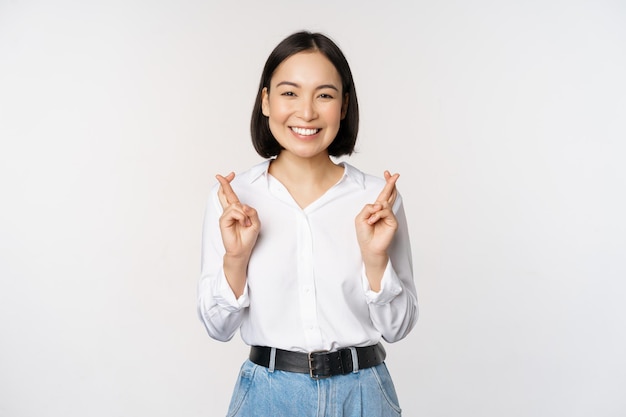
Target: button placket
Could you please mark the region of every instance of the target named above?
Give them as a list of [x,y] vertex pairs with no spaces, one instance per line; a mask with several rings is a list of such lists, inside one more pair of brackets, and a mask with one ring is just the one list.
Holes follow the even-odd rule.
[[318,346],[322,343],[317,316],[317,304],[315,286],[315,280],[313,260],[313,247],[312,236],[307,217],[303,212],[299,214],[297,224],[298,248],[297,252],[298,260],[298,283],[300,302],[300,306],[303,328],[306,341],[309,346]]

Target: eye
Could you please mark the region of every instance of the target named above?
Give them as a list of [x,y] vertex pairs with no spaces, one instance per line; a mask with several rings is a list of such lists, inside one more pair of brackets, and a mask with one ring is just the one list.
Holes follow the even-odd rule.
[[295,97],[295,93],[291,91],[287,91],[280,94],[283,96],[291,97]]
[[335,98],[331,95],[326,93],[323,93],[319,95],[320,98],[327,99],[331,99]]

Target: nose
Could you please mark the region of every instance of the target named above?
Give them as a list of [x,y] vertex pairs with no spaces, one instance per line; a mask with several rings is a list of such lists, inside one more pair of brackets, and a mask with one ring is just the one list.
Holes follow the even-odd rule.
[[317,111],[315,106],[314,99],[310,98],[303,98],[300,102],[299,114],[300,118],[306,121],[314,120],[317,116]]

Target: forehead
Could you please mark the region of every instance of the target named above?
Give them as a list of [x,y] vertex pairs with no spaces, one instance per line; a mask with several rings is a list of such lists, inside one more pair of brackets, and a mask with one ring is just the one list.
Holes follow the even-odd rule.
[[339,89],[341,86],[341,78],[336,68],[330,60],[323,54],[318,51],[304,51],[295,54],[287,58],[277,67],[272,76],[271,84],[274,85],[284,81],[290,81],[302,85],[315,84],[315,85],[332,83],[337,85]]

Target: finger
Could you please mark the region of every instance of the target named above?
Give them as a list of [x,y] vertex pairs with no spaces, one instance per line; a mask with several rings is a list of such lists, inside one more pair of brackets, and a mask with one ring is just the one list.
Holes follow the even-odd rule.
[[217,174],[216,178],[220,184],[220,188],[219,192],[220,196],[220,201],[223,207],[234,203],[238,203],[239,199],[229,183],[234,179],[235,175],[232,171],[225,177],[221,175]]
[[239,205],[230,205],[225,208],[224,212],[220,218],[220,221],[223,226],[231,226],[236,223],[238,223],[242,226],[247,226],[249,223],[249,219],[243,207]]
[[247,222],[246,226],[255,226],[258,230],[260,226],[260,223],[257,211],[253,208],[249,206],[245,205],[243,207],[244,214],[247,216]]
[[366,204],[358,215],[356,219],[359,222],[365,222],[371,224],[369,219],[372,219],[376,212],[380,211],[384,207],[379,203],[372,204]]
[[396,193],[396,187],[395,185],[399,177],[398,173],[391,175],[389,171],[385,171],[384,174],[386,183],[383,189],[379,195],[376,201],[381,202],[388,202],[391,204],[395,201]]
[[367,220],[368,224],[373,225],[381,221],[382,221],[391,226],[395,224],[396,220],[394,214],[390,208],[385,208],[380,210],[379,210],[372,214]]
[[393,205],[396,199],[397,195],[397,188],[394,188],[392,194],[388,200],[389,201],[387,201],[390,206],[394,206]]
[[223,223],[224,226],[229,226],[237,223],[244,227],[248,227],[255,226],[258,230],[260,227],[260,223],[257,211],[253,208],[247,205],[236,204],[232,204],[225,209],[220,219]]
[[373,208],[375,208],[374,209],[370,216],[368,217],[367,222],[369,225],[374,225],[381,218],[382,210],[383,212],[382,207],[380,204],[375,204]]

